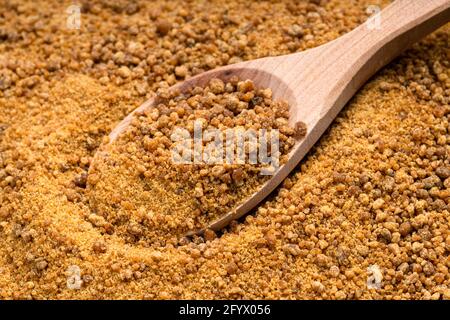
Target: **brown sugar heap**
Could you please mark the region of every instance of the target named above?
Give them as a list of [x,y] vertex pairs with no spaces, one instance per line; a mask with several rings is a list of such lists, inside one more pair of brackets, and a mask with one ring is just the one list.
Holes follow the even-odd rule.
[[[103,232],[119,234],[129,242],[161,245],[167,243],[178,244],[187,232],[204,229],[210,223],[231,211],[249,196],[257,191],[270,175],[260,172],[270,164],[258,163],[258,155],[262,155],[263,145],[268,150],[267,157],[277,158],[276,167],[285,163],[287,154],[300,136],[288,125],[289,107],[285,101],[273,102],[271,89],[256,89],[251,80],[240,81],[235,77],[225,83],[219,79],[212,79],[205,88],[196,87],[183,94],[175,92],[160,92],[157,105],[135,115],[128,130],[106,148],[89,172],[88,182],[91,208],[106,223],[102,228]],[[271,153],[271,144],[277,144],[279,149]],[[250,163],[250,151],[254,154],[256,163]],[[242,163],[238,163],[237,154],[242,154]],[[215,235],[211,229],[207,234],[210,239]],[[231,151],[231,157],[227,160],[226,151]],[[197,142],[193,141],[194,135],[198,135]],[[258,135],[264,133],[264,139]],[[237,137],[240,132],[242,140]],[[180,157],[186,154],[185,159]]]
[[[81,29],[73,29],[67,22],[67,3],[56,1],[32,1],[0,0],[0,167],[0,299],[120,298],[169,299],[235,299],[450,299],[450,161],[450,69],[449,24],[438,30],[410,49],[371,80],[337,117],[333,125],[290,176],[254,213],[235,223],[214,239],[197,238],[185,244],[159,243],[148,247],[108,231],[108,221],[92,209],[88,172],[93,156],[112,128],[137,106],[173,84],[206,70],[240,61],[295,52],[318,46],[346,33],[367,19],[366,9],[374,1],[235,1],[190,1],[188,8],[183,1],[81,1]],[[390,1],[379,1],[382,7]]]

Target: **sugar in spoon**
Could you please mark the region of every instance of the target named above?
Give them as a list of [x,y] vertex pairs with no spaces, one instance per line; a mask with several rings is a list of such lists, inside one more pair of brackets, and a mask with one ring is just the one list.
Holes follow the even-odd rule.
[[[365,82],[379,70],[411,45],[450,20],[450,0],[396,0],[377,15],[352,31],[331,42],[315,48],[298,53],[243,62],[219,68],[200,74],[174,86],[173,89],[185,92],[196,86],[206,86],[211,78],[220,78],[225,81],[234,76],[244,80],[249,78],[259,87],[272,89],[274,99],[288,100],[290,107],[289,125],[295,126],[300,121],[307,125],[307,135],[295,144],[288,156],[288,161],[277,169],[267,182],[262,185],[259,190],[231,211],[209,224],[206,228],[218,230],[244,215],[255,207],[277,187],[298,164],[325,131],[340,111]],[[114,128],[109,136],[109,143],[113,143],[129,126],[135,113],[151,108],[156,100],[152,98],[133,111]],[[91,166],[102,156],[102,151],[97,151]],[[189,234],[200,233],[204,230],[192,230]]]

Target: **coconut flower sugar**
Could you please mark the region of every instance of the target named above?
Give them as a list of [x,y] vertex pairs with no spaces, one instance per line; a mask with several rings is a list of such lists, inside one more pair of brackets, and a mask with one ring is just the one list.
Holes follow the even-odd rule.
[[[102,231],[119,235],[130,242],[140,242],[160,246],[168,242],[175,245],[186,240],[183,236],[188,232],[203,229],[210,223],[231,211],[259,189],[278,167],[286,162],[288,153],[297,139],[302,138],[306,132],[305,126],[298,125],[295,129],[288,125],[289,107],[285,101],[273,101],[271,89],[257,89],[251,80],[241,81],[235,77],[226,82],[213,78],[205,88],[196,87],[183,94],[169,91],[160,92],[155,106],[134,115],[130,129],[99,152],[100,156],[90,171],[88,179],[91,210],[105,220]],[[208,230],[205,235],[209,240],[215,237],[214,230]]]
[[[70,2],[0,0],[0,299],[434,299],[450,299],[450,126],[450,68],[449,25],[443,27],[419,42],[370,80],[340,113],[334,123],[280,187],[251,213],[219,233],[182,240],[183,230],[210,222],[222,209],[233,206],[268,176],[258,175],[262,167],[233,167],[187,163],[188,175],[170,162],[154,163],[171,156],[172,142],[169,126],[186,128],[197,118],[207,127],[222,129],[247,125],[280,130],[280,162],[291,146],[293,136],[283,132],[284,121],[267,123],[261,117],[286,119],[287,104],[266,99],[265,88],[253,88],[250,101],[234,83],[232,92],[214,93],[217,82],[187,96],[169,96],[146,113],[136,115],[131,129],[108,147],[105,138],[123,118],[141,104],[175,84],[207,70],[242,61],[303,51],[334,40],[367,20],[372,0],[190,1],[175,0],[135,1],[78,1],[81,19],[78,26],[67,11]],[[110,152],[94,169],[92,159],[98,150]],[[237,108],[218,102],[230,95],[238,98]],[[382,8],[390,2],[375,1]],[[222,114],[224,119],[216,124],[214,120]],[[186,221],[167,218],[184,216]]]

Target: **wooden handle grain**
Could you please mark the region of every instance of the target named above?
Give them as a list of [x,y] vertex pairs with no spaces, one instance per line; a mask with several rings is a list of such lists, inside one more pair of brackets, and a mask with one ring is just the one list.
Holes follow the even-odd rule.
[[[328,50],[333,51],[332,56],[339,57],[338,64],[334,66],[333,74],[337,76],[335,84],[328,99],[329,103],[325,103],[321,116],[326,115],[331,107],[338,105],[342,107],[371,76],[413,44],[450,20],[450,0],[397,0],[382,11],[357,28],[331,43]],[[341,83],[347,81],[347,84]]]

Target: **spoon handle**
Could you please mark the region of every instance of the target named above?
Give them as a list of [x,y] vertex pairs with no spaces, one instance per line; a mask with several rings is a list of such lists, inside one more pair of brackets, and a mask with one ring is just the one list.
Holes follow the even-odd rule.
[[[327,70],[332,71],[328,84],[333,84],[331,92],[324,104],[320,114],[321,118],[331,111],[333,118],[342,107],[368,79],[384,66],[395,58],[408,47],[450,20],[450,0],[397,0],[386,8],[373,16],[363,24],[340,38],[330,43],[328,50],[329,54],[336,59],[335,65]],[[339,110],[329,110],[334,107]]]

